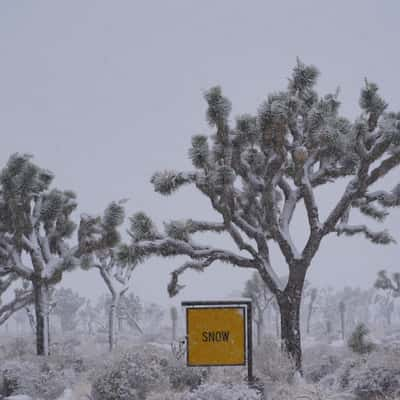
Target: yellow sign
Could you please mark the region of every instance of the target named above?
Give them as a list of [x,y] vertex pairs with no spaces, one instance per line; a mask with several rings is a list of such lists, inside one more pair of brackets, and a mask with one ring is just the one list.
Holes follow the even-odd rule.
[[190,366],[227,365],[246,365],[246,329],[245,307],[204,307],[202,308],[186,308],[187,328],[187,364]]

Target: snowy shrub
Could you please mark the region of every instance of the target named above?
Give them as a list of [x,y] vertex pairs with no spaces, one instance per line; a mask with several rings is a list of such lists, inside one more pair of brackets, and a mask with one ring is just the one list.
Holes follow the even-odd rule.
[[355,396],[350,393],[346,392],[337,392],[335,393],[331,391],[322,389],[319,385],[303,384],[298,384],[294,385],[290,384],[280,384],[274,386],[272,390],[268,393],[266,399],[271,400],[340,400],[356,400]]
[[326,345],[317,345],[307,349],[304,353],[303,364],[304,375],[307,381],[315,383],[320,381],[323,378],[331,374],[339,368],[343,362],[343,360],[349,357],[349,352],[342,348],[336,348]]
[[357,396],[357,399],[368,400],[374,400],[390,398],[399,398],[400,394],[400,365],[399,361],[400,357],[400,353],[381,351],[372,353],[367,358],[362,358],[347,365],[342,371],[342,375],[339,375],[339,382],[342,389],[348,389]]
[[169,381],[172,388],[176,390],[183,390],[188,388],[192,390],[196,388],[202,384],[207,377],[207,370],[203,368],[192,368],[184,366],[172,366],[168,368]]
[[66,377],[64,371],[58,370],[52,365],[43,360],[35,361],[30,361],[6,362],[0,366],[2,395],[6,396],[22,394],[26,394],[46,400],[54,400],[60,396],[64,391],[66,387]]
[[262,379],[269,382],[289,382],[295,371],[295,366],[291,359],[281,350],[279,343],[277,343],[276,339],[268,336],[264,341],[257,349],[254,353],[254,363],[257,375],[258,373]]
[[174,392],[169,390],[161,393],[150,393],[146,398],[146,400],[181,400],[182,398],[182,394],[177,392]]
[[209,374],[207,378],[207,382],[212,383],[221,383],[229,385],[235,383],[244,382],[247,378],[247,368],[239,367],[234,367],[223,367],[211,368]]
[[192,392],[188,392],[183,394],[181,400],[261,400],[261,394],[254,389],[250,389],[247,385],[243,384],[230,385],[222,384],[203,384],[196,390]]
[[349,337],[348,345],[353,352],[360,354],[365,354],[369,353],[374,350],[375,346],[373,343],[368,341],[367,337],[369,333],[369,329],[363,323],[359,323],[356,327],[350,338]]
[[32,342],[22,337],[18,337],[10,341],[6,346],[5,351],[4,358],[12,360],[16,358],[20,358],[30,354],[34,354],[34,346]]
[[148,347],[140,350],[136,349],[115,356],[110,360],[99,366],[92,379],[92,396],[93,400],[143,400],[150,391],[158,389],[163,385],[167,388],[167,372],[166,370],[168,363],[166,359],[160,355],[160,349],[156,349]]

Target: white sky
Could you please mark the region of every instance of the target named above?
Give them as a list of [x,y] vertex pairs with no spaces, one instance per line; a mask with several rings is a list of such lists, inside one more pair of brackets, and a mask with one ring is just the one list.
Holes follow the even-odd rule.
[[[0,2],[0,129],[3,139],[0,151],[0,166],[14,151],[34,153],[36,162],[56,173],[55,185],[62,189],[73,189],[79,194],[79,212],[100,213],[110,200],[130,197],[129,212],[144,210],[158,221],[186,217],[210,219],[213,215],[205,199],[191,189],[185,189],[175,196],[164,198],[153,192],[149,179],[154,171],[165,168],[188,169],[187,151],[192,135],[209,131],[204,119],[205,107],[202,91],[219,83],[233,103],[235,113],[254,112],[269,92],[284,89],[297,55],[306,63],[314,63],[322,72],[319,87],[322,92],[333,91],[340,85],[344,115],[354,118],[358,112],[358,95],[365,76],[376,82],[393,110],[400,109],[399,79],[400,59],[398,48],[400,3],[393,1],[382,2],[365,0],[301,1],[170,0],[166,1],[4,0]],[[370,286],[380,268],[398,269],[399,246],[377,247],[361,239],[344,239],[333,237],[325,241],[311,268],[309,279],[320,285]],[[242,287],[249,273],[217,265],[203,274],[188,273],[183,280],[188,286],[177,299],[208,299],[224,296]],[[152,260],[137,269],[131,289],[146,300],[169,303],[166,288],[171,270],[180,265],[179,260]],[[96,273],[73,272],[66,277],[64,284],[90,296],[102,294],[107,289]],[[337,187],[317,194],[325,213],[340,194]],[[400,242],[400,212],[396,211],[386,225]],[[302,216],[298,215],[293,232],[299,243],[304,239]],[[398,170],[387,178],[388,188],[399,182]],[[274,252],[274,260],[280,272],[284,273],[284,261]]]

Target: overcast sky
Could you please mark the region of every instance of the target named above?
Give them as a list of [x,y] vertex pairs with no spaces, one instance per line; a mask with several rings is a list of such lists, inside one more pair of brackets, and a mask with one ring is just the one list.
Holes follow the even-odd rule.
[[[191,189],[184,189],[175,196],[164,198],[153,192],[149,179],[154,171],[165,168],[188,169],[187,149],[193,134],[210,132],[205,121],[205,104],[202,97],[203,90],[219,83],[233,103],[233,113],[254,112],[270,91],[284,89],[297,55],[306,63],[315,64],[322,72],[318,87],[322,93],[334,91],[340,85],[343,115],[353,118],[359,113],[358,96],[364,77],[376,82],[393,110],[400,110],[399,75],[400,68],[399,33],[400,2],[392,1],[381,2],[365,0],[301,1],[170,0],[166,1],[1,0],[0,7],[0,130],[3,139],[0,149],[0,166],[15,152],[33,153],[37,163],[55,172],[55,187],[76,190],[79,197],[78,217],[81,212],[100,213],[109,201],[129,197],[128,211],[146,210],[157,222],[178,218],[212,219],[214,215],[205,199]],[[384,268],[399,270],[399,245],[378,247],[363,240],[332,237],[324,242],[310,270],[309,279],[316,284],[340,287],[346,285],[367,287],[373,283],[377,270]],[[210,299],[224,296],[243,287],[247,272],[215,264],[204,274],[188,273],[183,280],[187,287],[177,299]],[[152,260],[136,269],[131,289],[148,301],[169,302],[166,290],[170,272],[181,260]],[[90,296],[106,292],[105,286],[96,272],[74,272],[65,277],[64,284]],[[340,187],[336,186],[317,194],[324,215],[340,195]],[[400,242],[400,214],[397,210],[385,224]],[[292,231],[299,244],[305,239],[303,217],[298,214]],[[280,273],[285,273],[284,261],[274,250],[273,261]],[[399,181],[399,169],[387,178],[385,183],[389,188]]]

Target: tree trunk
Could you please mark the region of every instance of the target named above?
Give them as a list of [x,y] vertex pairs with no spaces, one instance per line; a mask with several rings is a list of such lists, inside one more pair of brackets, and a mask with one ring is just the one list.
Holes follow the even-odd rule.
[[315,299],[311,298],[310,301],[308,309],[307,321],[306,330],[308,336],[310,333],[311,323],[311,319],[314,308],[314,303]]
[[275,318],[275,322],[276,334],[277,338],[280,338],[281,336],[280,323],[280,319],[279,308],[277,305],[274,310]]
[[301,295],[284,295],[279,298],[279,304],[281,319],[281,332],[282,348],[294,362],[297,371],[299,371],[302,375],[302,351],[301,346],[300,323],[300,305]]
[[113,349],[116,342],[116,319],[117,309],[119,301],[119,296],[114,294],[113,293],[109,312],[109,351],[111,352]]
[[262,327],[262,325],[261,321],[257,320],[259,321],[256,321],[257,337],[257,346],[260,346],[261,344]]
[[177,336],[177,321],[178,320],[174,319],[172,321],[172,341],[175,341]]
[[340,310],[341,329],[341,334],[343,342],[345,339],[345,312],[344,310]]
[[35,326],[36,332],[36,343],[37,355],[42,355],[46,356],[49,355],[49,331],[48,304],[48,287],[44,282],[38,281],[33,282],[34,293],[35,311],[36,322]]

